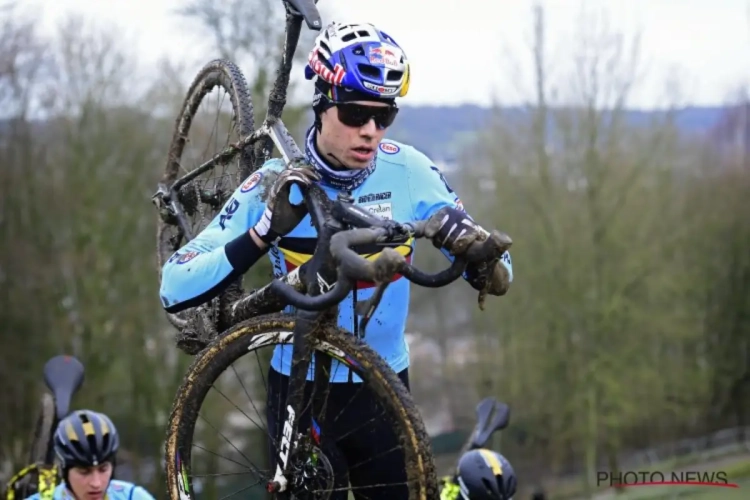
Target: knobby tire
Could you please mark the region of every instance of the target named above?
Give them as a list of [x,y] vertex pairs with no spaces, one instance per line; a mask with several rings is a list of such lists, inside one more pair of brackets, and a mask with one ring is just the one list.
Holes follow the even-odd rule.
[[[181,500],[180,490],[185,487],[182,479],[190,477],[192,437],[200,408],[208,391],[219,376],[237,360],[250,351],[248,347],[258,335],[293,331],[295,321],[293,316],[285,314],[274,314],[251,319],[238,324],[215,339],[197,355],[185,376],[175,398],[168,426],[166,445],[166,460],[168,495],[171,500]],[[410,500],[435,500],[439,499],[438,484],[427,433],[411,396],[396,374],[383,359],[365,343],[344,330],[331,327],[322,337],[335,348],[339,349],[358,362],[358,375],[372,385],[372,389],[379,397],[380,404],[385,408],[393,422],[405,453],[408,481],[410,485]],[[190,496],[193,491],[192,479],[184,479],[188,481],[186,490]],[[316,342],[316,349],[326,352],[325,347]],[[181,464],[186,470],[178,470],[178,457]]]
[[[193,120],[205,96],[218,86],[222,88],[229,96],[234,115],[236,136],[232,140],[239,141],[254,132],[254,119],[252,102],[246,80],[240,69],[233,62],[222,60],[214,60],[205,65],[194,79],[190,86],[175,124],[173,136],[169,150],[166,168],[161,182],[170,187],[180,176],[180,164]],[[162,267],[176,249],[170,245],[168,228],[173,225],[165,222],[159,215],[157,233],[157,248],[159,280],[161,281]],[[227,305],[242,295],[241,278],[234,282],[218,297],[211,302],[211,318],[220,318],[222,312]],[[249,147],[239,155],[239,178],[234,178],[230,189],[235,190],[243,179],[251,174],[254,159]],[[178,315],[167,314],[169,321],[179,329],[187,328],[188,322],[183,312]],[[180,247],[187,242],[183,234]],[[213,325],[220,331],[224,329],[221,325]],[[215,150],[211,155],[220,152]]]

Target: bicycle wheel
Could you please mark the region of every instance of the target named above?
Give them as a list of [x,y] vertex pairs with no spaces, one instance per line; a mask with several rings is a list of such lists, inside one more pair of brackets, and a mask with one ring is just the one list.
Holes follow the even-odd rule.
[[47,392],[44,392],[41,398],[39,412],[32,437],[32,442],[29,460],[29,464],[51,464],[53,458],[52,443],[52,435],[54,431],[55,419],[55,406],[53,396]]
[[[205,65],[191,84],[177,119],[162,183],[168,188],[178,179],[200,166],[229,145],[243,139],[254,132],[253,107],[245,78],[239,68],[230,61],[214,60]],[[202,173],[181,188],[176,201],[185,213],[193,237],[212,220],[242,181],[251,173],[253,162],[251,147],[232,157],[224,158],[221,163]],[[169,321],[180,330],[190,327],[197,330],[193,334],[199,336],[211,336],[225,328],[221,323],[220,313],[225,305],[237,299],[242,293],[240,278],[207,305],[177,314],[168,314]],[[168,207],[160,206],[157,233],[157,248],[159,276],[161,281],[163,264],[189,239]],[[198,115],[199,109],[212,91],[218,87],[223,93],[219,106],[224,102],[223,95],[228,95],[231,108],[231,118],[225,141],[220,143],[218,138],[221,134],[217,129],[221,118],[225,118],[229,110],[219,110],[214,118],[204,118]],[[201,153],[185,147],[202,142],[196,137],[212,126],[207,143]],[[192,321],[200,309],[207,313],[207,325]]]
[[[173,500],[196,498],[194,476],[199,483],[202,477],[215,476],[231,477],[249,472],[227,472],[202,476],[194,473],[193,448],[207,460],[217,457],[227,459],[221,464],[236,462],[206,448],[210,440],[199,437],[194,441],[199,414],[203,430],[216,428],[205,416],[210,410],[201,411],[207,392],[218,385],[217,380],[233,363],[245,355],[260,348],[291,342],[295,320],[291,315],[275,314],[251,319],[237,325],[213,341],[196,358],[185,376],[174,401],[168,425],[165,453],[169,498]],[[437,480],[427,434],[419,414],[408,391],[383,359],[363,342],[344,330],[336,328],[327,331],[311,340],[315,350],[347,364],[348,369],[356,368],[357,375],[364,381],[358,385],[370,384],[388,422],[398,439],[405,463],[410,500],[437,500],[439,496]],[[255,451],[266,446],[248,440],[249,432],[243,428],[236,438],[237,445],[224,436],[224,448],[232,447],[239,452],[239,441],[244,439],[246,449]],[[251,486],[262,485],[273,476],[274,470],[266,469],[267,475]],[[261,498],[262,491],[253,493],[244,488],[235,493],[242,491],[247,498]],[[324,496],[292,496],[292,498],[327,498],[324,491],[317,494]],[[217,491],[206,488],[206,496],[219,498]],[[264,433],[259,436],[265,441],[270,434]],[[251,473],[263,472],[256,466]],[[253,404],[260,419],[264,418]],[[232,403],[235,409],[242,412],[240,407]],[[241,377],[236,375],[247,392]],[[226,414],[214,410],[214,414]],[[228,397],[219,390],[222,397]]]

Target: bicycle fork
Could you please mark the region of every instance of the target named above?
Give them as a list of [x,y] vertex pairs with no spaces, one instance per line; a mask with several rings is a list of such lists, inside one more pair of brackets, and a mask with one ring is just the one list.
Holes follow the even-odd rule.
[[294,444],[291,443],[294,436],[295,421],[296,413],[292,405],[288,405],[286,409],[288,416],[284,423],[280,446],[278,456],[278,461],[275,475],[268,487],[268,492],[281,492],[286,491],[287,480],[283,472],[286,470],[291,449],[297,445],[299,440],[294,438]]
[[[307,337],[314,327],[314,322],[319,314],[306,311],[297,310],[297,319],[293,333],[293,351],[286,405],[286,418],[283,425],[281,438],[277,456],[277,465],[273,479],[267,483],[267,489],[269,493],[283,492],[288,490],[289,482],[287,476],[289,459],[295,452],[300,441],[301,435],[298,431],[298,415],[302,407],[305,385],[313,349]],[[311,421],[311,428],[317,428],[315,424]]]

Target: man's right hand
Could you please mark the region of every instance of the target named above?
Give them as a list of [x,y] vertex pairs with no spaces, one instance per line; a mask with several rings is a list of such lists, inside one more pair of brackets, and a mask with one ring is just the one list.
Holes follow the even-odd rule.
[[319,175],[313,168],[305,167],[288,166],[278,175],[269,191],[266,203],[266,208],[259,222],[253,227],[252,231],[266,245],[270,244],[293,230],[307,214],[307,208],[305,204],[294,205],[289,201],[289,197],[292,184],[297,183],[306,186],[321,179]]

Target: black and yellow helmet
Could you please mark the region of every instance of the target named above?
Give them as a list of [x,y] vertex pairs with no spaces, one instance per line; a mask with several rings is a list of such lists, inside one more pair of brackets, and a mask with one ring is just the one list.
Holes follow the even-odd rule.
[[459,488],[463,497],[472,500],[510,500],[516,492],[517,482],[514,470],[506,458],[499,453],[486,449],[477,449],[465,453],[459,460],[457,473]]
[[107,461],[114,461],[119,445],[119,436],[113,423],[106,415],[88,410],[80,410],[72,413],[60,421],[54,436],[54,450],[62,462],[62,469],[78,466],[96,466]]

